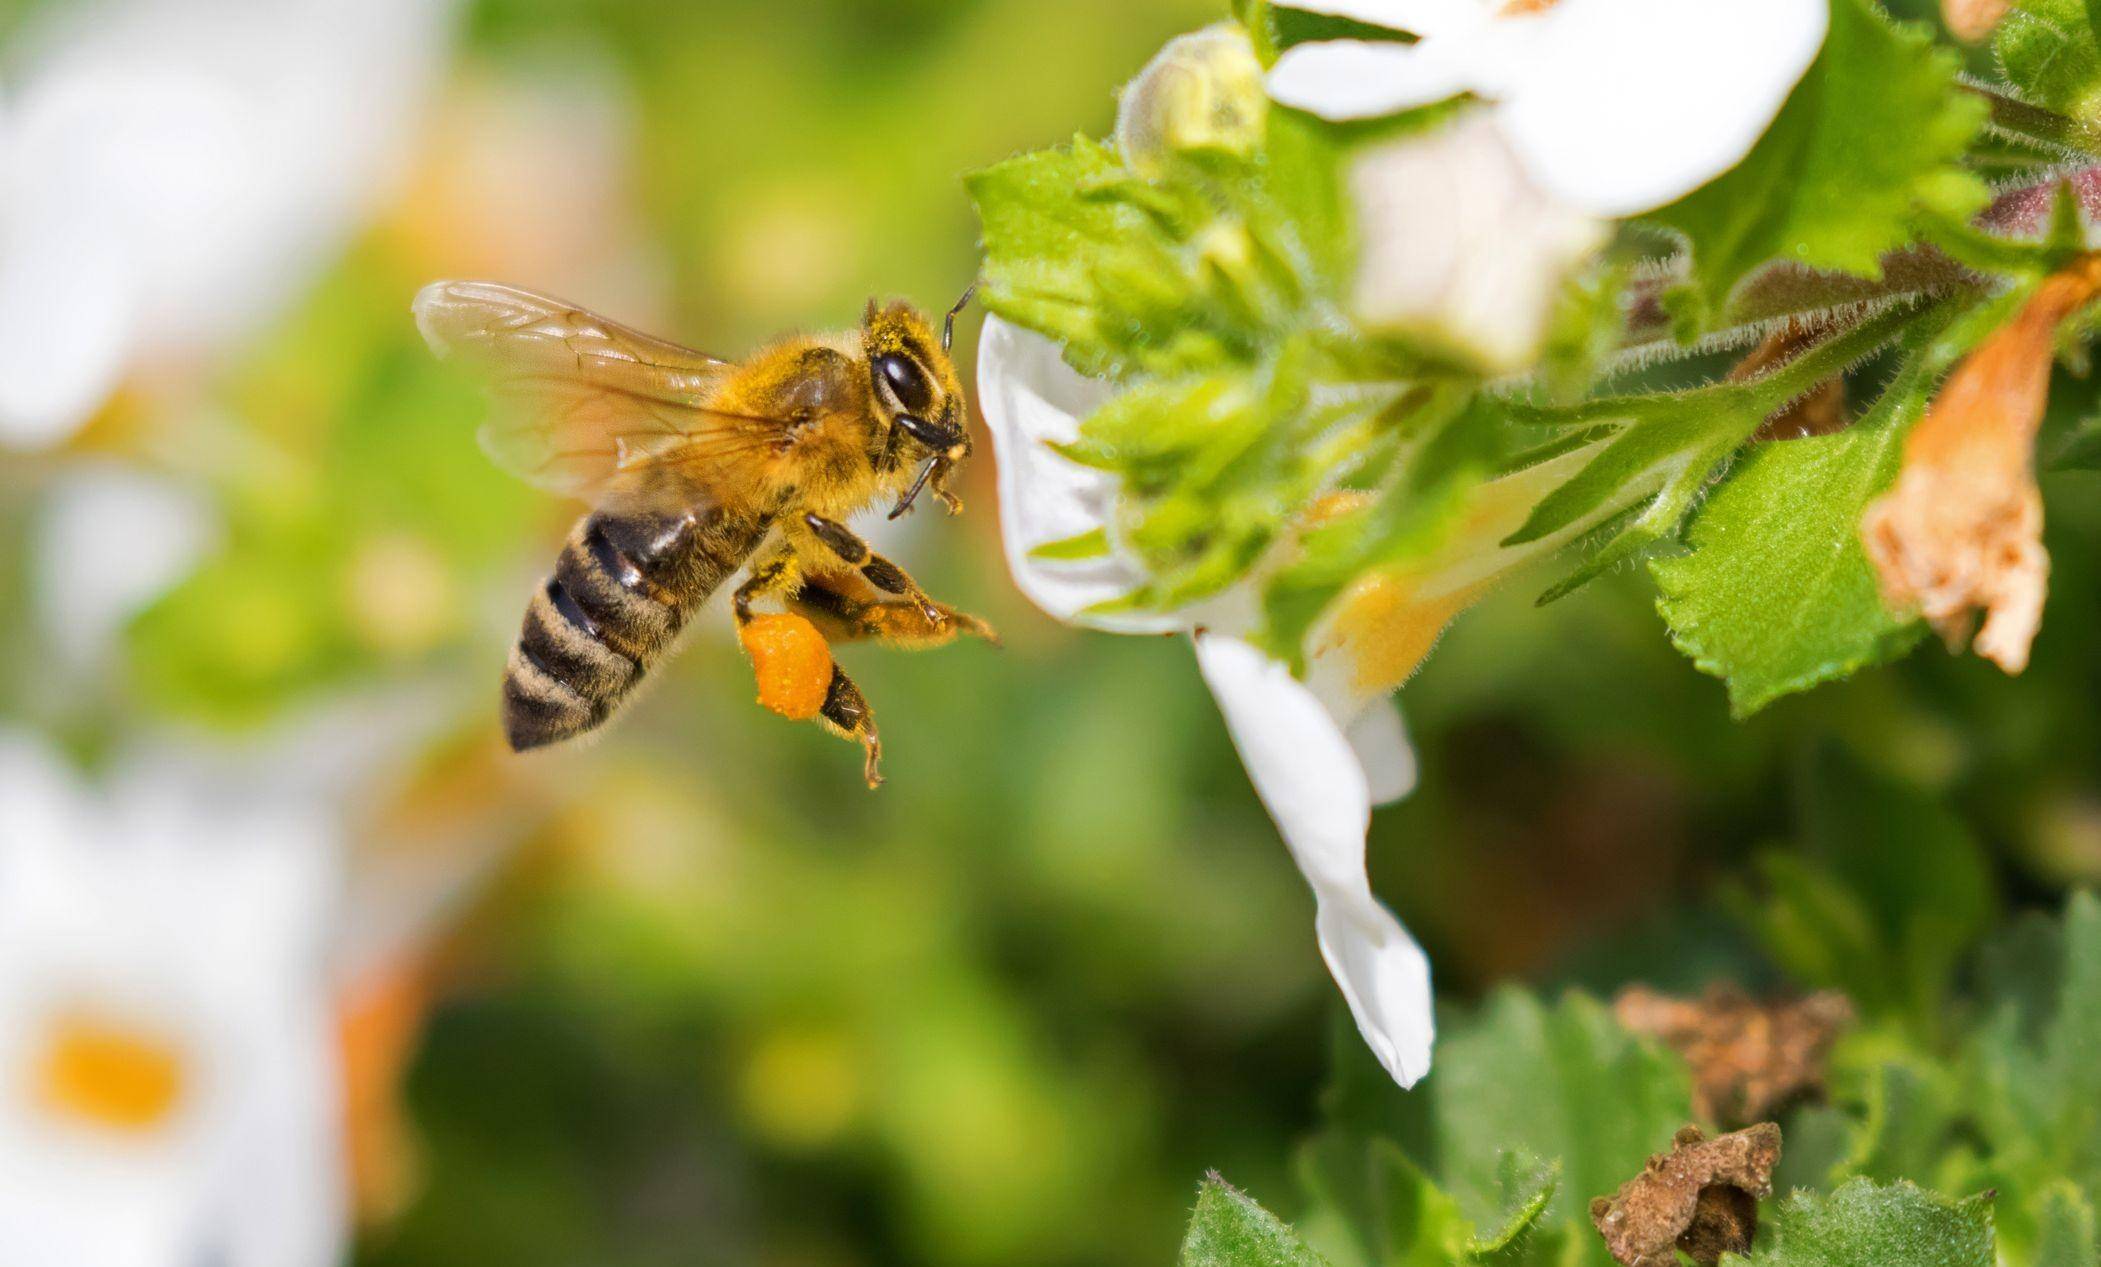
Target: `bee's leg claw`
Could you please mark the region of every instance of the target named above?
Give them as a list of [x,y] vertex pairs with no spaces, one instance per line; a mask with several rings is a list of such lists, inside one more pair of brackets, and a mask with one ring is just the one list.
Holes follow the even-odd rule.
[[1004,648],[1004,640],[994,627],[979,617],[958,613],[957,619],[963,633],[976,637],[995,648]]
[[869,790],[873,791],[879,788],[885,780],[879,769],[881,753],[881,746],[879,737],[871,731],[861,738],[865,753],[864,760],[864,779]]

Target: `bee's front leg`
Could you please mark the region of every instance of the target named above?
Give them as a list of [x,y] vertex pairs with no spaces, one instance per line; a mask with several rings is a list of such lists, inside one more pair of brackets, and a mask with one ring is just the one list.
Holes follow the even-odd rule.
[[918,607],[928,624],[938,629],[946,620],[944,609],[926,594],[913,579],[894,563],[876,553],[856,534],[839,522],[811,513],[802,516],[802,524],[821,547],[842,562],[856,569],[869,584],[883,593],[898,596]]

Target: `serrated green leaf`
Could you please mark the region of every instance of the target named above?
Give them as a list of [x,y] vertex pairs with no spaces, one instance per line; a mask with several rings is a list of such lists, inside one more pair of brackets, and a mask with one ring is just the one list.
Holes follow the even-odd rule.
[[1307,1225],[1331,1224],[1341,1236],[1334,1255],[1337,1261],[1376,1267],[1447,1267],[1460,1257],[1473,1235],[1473,1227],[1454,1199],[1442,1192],[1388,1140],[1362,1137],[1341,1129],[1328,1129],[1308,1145],[1300,1156],[1300,1176],[1314,1210]]
[[1767,1267],[1995,1267],[1992,1203],[1987,1194],[1954,1201],[1906,1183],[1883,1185],[1856,1179],[1828,1195],[1797,1193],[1783,1202],[1769,1224],[1769,1241],[1756,1253],[1755,1262]]
[[2023,0],[1996,28],[1992,46],[2002,74],[2025,99],[2087,122],[2094,118],[2093,94],[2101,84],[2101,48],[2097,48],[2087,0]]
[[1698,329],[1712,328],[1739,283],[1761,264],[1774,259],[1872,277],[1880,275],[1880,256],[1908,241],[1912,216],[1923,207],[1954,220],[1966,219],[1986,198],[1985,186],[1956,166],[1987,115],[1986,105],[1957,87],[1958,60],[1921,33],[1894,25],[1872,0],[1832,0],[1830,26],[1822,52],[1750,155],[1734,169],[1650,218],[1682,235],[1691,249],[1691,275],[1675,301]]
[[1900,656],[1922,636],[1919,624],[1888,612],[1858,534],[1866,504],[1894,479],[1908,425],[1925,410],[1924,385],[1899,383],[1884,395],[1885,406],[1844,433],[1758,445],[1691,521],[1687,554],[1651,561],[1650,570],[1659,587],[1658,607],[1677,646],[1702,670],[1725,681],[1733,714],[1746,717],[1776,699]]
[[1978,1127],[2010,1181],[2026,1180],[2033,1189],[2053,1177],[2067,1177],[2090,1193],[2101,1191],[2101,902],[2082,892],[2070,900],[2060,925],[2017,926],[2018,954],[2002,946],[1991,959],[1998,1010],[1972,1038],[1971,1055],[1980,1080],[1974,1106]]
[[1500,1191],[1496,1217],[1487,1227],[1477,1230],[1464,1247],[1469,1259],[1493,1261],[1510,1257],[1551,1206],[1560,1185],[1560,1164],[1556,1161],[1544,1161],[1523,1150],[1506,1151],[1499,1160],[1498,1183]]
[[1325,1261],[1310,1250],[1288,1226],[1220,1178],[1212,1175],[1203,1184],[1180,1250],[1180,1267],[1326,1267]]
[[[1542,1218],[1554,1224],[1587,1228],[1588,1197],[1612,1191],[1691,1115],[1689,1078],[1681,1061],[1626,1034],[1596,1001],[1572,993],[1551,1008],[1520,992],[1506,990],[1494,996],[1482,1013],[1443,1039],[1438,1075],[1430,1081],[1444,1183],[1478,1226],[1493,1226],[1508,1197],[1504,1155],[1515,1148],[1560,1164],[1562,1179]],[[1584,1261],[1611,1262],[1595,1236],[1581,1243]]]

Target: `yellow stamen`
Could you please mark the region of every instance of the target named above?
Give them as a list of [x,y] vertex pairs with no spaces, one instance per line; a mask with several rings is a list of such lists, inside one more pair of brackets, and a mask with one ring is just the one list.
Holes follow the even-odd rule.
[[36,1074],[41,1101],[62,1115],[102,1128],[125,1133],[146,1133],[163,1124],[176,1109],[184,1093],[185,1073],[181,1049],[164,1037],[80,1016],[68,1016],[53,1024]]

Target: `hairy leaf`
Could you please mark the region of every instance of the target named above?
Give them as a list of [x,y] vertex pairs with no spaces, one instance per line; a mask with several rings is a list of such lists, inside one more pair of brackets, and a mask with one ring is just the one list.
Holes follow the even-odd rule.
[[1992,1203],[1988,1195],[1954,1201],[1906,1183],[1885,1186],[1855,1179],[1827,1196],[1798,1192],[1782,1203],[1772,1220],[1767,1245],[1757,1254],[1758,1263],[1771,1267],[1995,1267]]

